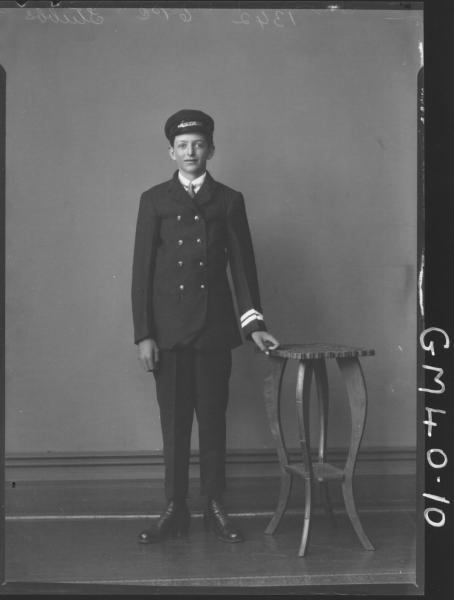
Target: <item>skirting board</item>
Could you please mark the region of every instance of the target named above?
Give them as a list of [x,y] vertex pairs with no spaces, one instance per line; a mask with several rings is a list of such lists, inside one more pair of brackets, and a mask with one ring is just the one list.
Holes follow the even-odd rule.
[[[90,480],[147,479],[161,479],[164,471],[163,456],[161,452],[100,452],[54,453],[38,453],[6,454],[5,476],[6,482],[27,481]],[[380,474],[384,475],[415,474],[417,452],[415,448],[377,447],[365,447],[360,450],[356,468],[356,474]],[[279,475],[279,467],[275,450],[271,449],[259,450],[229,450],[226,459],[228,477],[258,477]],[[348,448],[334,448],[328,451],[326,460],[337,466],[345,464]],[[198,478],[198,453],[194,451],[191,456],[190,477]],[[299,449],[289,449],[290,460],[297,461],[301,456]],[[313,454],[315,460],[316,454],[314,449]]]

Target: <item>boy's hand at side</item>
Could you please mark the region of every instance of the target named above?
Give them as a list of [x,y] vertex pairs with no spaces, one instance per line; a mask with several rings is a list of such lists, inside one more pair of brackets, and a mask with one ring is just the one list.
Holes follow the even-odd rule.
[[268,332],[264,331],[256,331],[251,334],[252,339],[261,351],[268,355],[270,349],[276,349],[280,344],[276,338]]
[[139,354],[139,358],[143,366],[146,371],[153,371],[157,369],[159,362],[159,349],[156,343],[153,339],[148,338],[141,341],[138,345]]

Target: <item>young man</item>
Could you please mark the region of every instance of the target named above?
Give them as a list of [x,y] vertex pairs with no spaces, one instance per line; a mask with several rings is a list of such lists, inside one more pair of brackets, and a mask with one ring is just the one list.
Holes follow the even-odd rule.
[[231,368],[231,350],[242,343],[235,315],[226,269],[230,265],[243,334],[265,352],[279,344],[266,330],[261,309],[255,261],[243,197],[240,193],[214,180],[206,170],[206,163],[214,154],[213,134],[214,122],[210,116],[198,110],[182,110],[171,116],[165,124],[165,134],[170,143],[169,154],[179,168],[171,179],[142,193],[137,221],[132,278],[132,303],[135,340],[144,369],[154,373],[164,446],[166,507],[156,525],[138,535],[141,544],[164,540],[168,535],[188,532],[190,515],[186,503],[192,422],[194,410],[198,419],[201,489],[207,500],[204,515],[204,524],[224,542],[241,542],[242,534],[231,521],[222,505],[222,493],[225,488],[225,416],[228,398],[228,384]]

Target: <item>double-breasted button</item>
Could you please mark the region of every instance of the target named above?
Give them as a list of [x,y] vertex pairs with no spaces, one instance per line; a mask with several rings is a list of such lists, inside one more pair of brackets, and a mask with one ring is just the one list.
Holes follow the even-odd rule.
[[177,263],[179,267],[182,267],[183,265],[183,261],[179,260],[181,261],[177,261],[179,262]]
[[183,240],[181,239],[179,240],[178,241],[178,245],[181,246],[183,245]]
[[202,243],[202,242],[201,238],[197,238],[196,241],[198,244]]
[[177,221],[181,221],[182,217],[181,215],[177,215]]
[[184,284],[180,284],[179,287],[180,290],[184,290]]
[[199,215],[195,215],[194,218],[195,221],[199,221],[200,219]]

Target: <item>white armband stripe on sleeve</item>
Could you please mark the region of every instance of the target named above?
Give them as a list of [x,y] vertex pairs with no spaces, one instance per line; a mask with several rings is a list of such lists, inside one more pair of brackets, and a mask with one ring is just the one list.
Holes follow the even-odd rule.
[[260,314],[257,310],[253,309],[251,309],[247,311],[242,315],[241,314],[240,320],[243,321],[250,316]]
[[263,316],[260,312],[255,309],[250,309],[241,315],[240,320],[242,324],[245,320],[250,319],[250,317],[258,318],[263,320]]
[[246,318],[241,320],[241,325],[243,328],[249,324],[251,322],[255,320],[264,320],[262,315],[256,311],[253,311],[255,312]]

